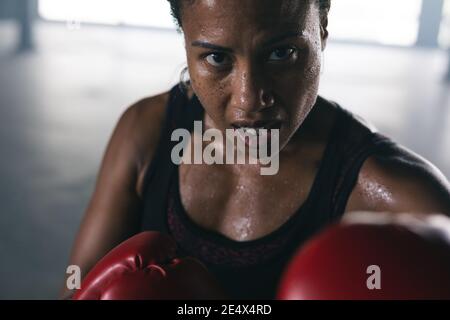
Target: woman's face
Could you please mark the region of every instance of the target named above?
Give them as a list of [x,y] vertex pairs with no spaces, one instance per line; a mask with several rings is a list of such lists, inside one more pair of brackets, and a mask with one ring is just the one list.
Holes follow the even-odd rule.
[[187,58],[192,87],[206,111],[206,127],[213,127],[221,130],[244,127],[280,129],[280,149],[284,148],[305,119],[316,101],[321,67],[321,55],[326,39],[327,32],[321,25],[319,10],[313,0],[306,1],[294,0],[196,0],[190,3],[187,1],[182,10],[182,22],[186,45]]

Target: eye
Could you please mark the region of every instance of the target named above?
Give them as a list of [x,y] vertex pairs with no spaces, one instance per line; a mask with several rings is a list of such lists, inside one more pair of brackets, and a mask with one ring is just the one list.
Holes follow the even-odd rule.
[[297,50],[294,48],[289,47],[286,47],[282,48],[278,48],[271,52],[271,53],[269,57],[269,61],[274,61],[276,62],[289,60],[290,58],[296,54]]
[[230,63],[230,59],[229,58],[226,54],[218,52],[219,53],[212,53],[206,56],[206,61],[211,65],[215,67],[222,67],[226,66]]

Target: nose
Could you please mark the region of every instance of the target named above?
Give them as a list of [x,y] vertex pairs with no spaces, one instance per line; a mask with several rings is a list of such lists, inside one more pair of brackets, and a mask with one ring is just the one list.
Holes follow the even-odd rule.
[[274,100],[274,96],[266,82],[264,76],[261,71],[256,68],[246,67],[245,66],[236,71],[233,82],[232,105],[236,108],[247,113],[257,112],[273,106],[275,102]]

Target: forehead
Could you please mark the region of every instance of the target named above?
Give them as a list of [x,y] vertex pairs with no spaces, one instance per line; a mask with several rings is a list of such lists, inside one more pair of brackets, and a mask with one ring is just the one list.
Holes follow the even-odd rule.
[[246,32],[256,31],[260,32],[281,30],[286,29],[307,29],[317,16],[314,16],[315,12],[312,5],[313,0],[197,0],[188,2],[183,8],[182,24],[185,34],[197,35],[212,35],[220,33],[223,36],[229,34],[236,36],[242,35]]

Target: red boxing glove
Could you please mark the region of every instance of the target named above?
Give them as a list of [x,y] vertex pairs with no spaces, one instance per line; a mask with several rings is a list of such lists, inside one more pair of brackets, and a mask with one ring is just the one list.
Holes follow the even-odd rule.
[[450,218],[438,215],[426,215],[367,213],[356,213],[348,221],[329,228],[301,248],[287,268],[282,278],[277,297],[278,299],[297,300],[311,300],[344,299],[354,300],[383,299],[450,299]]
[[124,300],[171,299],[175,300],[180,299],[224,299],[225,295],[213,277],[200,262],[192,258],[176,258],[176,244],[169,236],[156,232],[143,232],[127,240],[112,250],[97,263],[82,282],[81,289],[77,291],[73,298],[75,300]]

